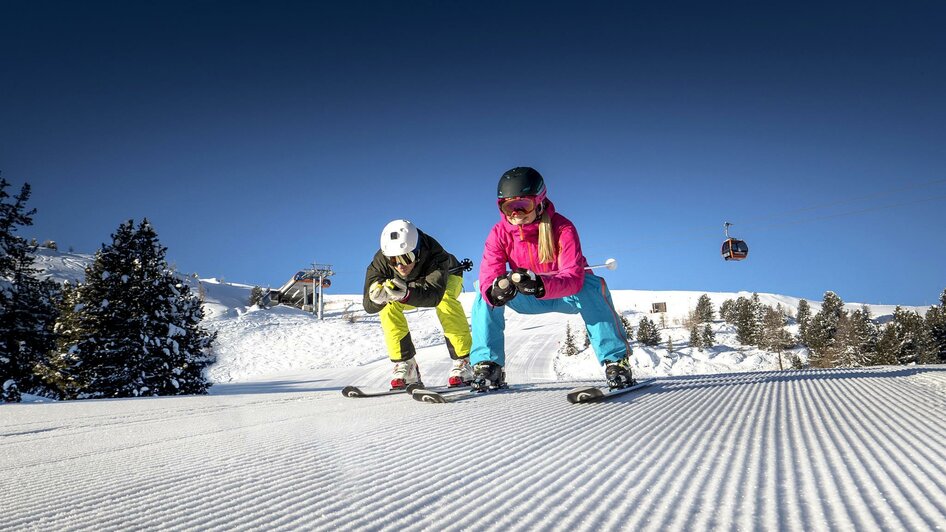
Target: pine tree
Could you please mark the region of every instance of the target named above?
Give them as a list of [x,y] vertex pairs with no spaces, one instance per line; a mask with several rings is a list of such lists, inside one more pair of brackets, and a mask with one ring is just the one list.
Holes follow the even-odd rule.
[[715,311],[711,299],[707,294],[704,294],[699,297],[695,310],[696,318],[700,323],[713,322]]
[[659,345],[661,340],[659,332],[656,325],[646,316],[642,318],[638,324],[637,335],[637,341],[644,345],[655,347]]
[[59,307],[59,315],[54,327],[54,332],[56,336],[56,347],[51,353],[46,363],[41,369],[41,375],[48,387],[60,399],[76,399],[83,386],[78,380],[79,376],[78,368],[80,361],[76,355],[75,347],[79,340],[79,325],[77,309],[79,308],[79,287],[67,281],[62,287],[62,295]]
[[752,345],[759,345],[761,342],[761,336],[763,332],[765,315],[768,308],[767,306],[761,303],[758,293],[752,293],[751,306],[753,321],[753,329],[754,333],[751,342]]
[[36,211],[25,208],[31,193],[30,184],[24,184],[11,203],[6,202],[10,197],[6,190],[11,185],[4,179],[0,179],[0,386],[0,401],[19,402],[21,392],[48,394],[40,375],[40,370],[55,342],[53,327],[57,314],[57,306],[60,295],[58,287],[54,282],[39,278],[39,271],[34,266],[34,258],[37,245],[17,235],[18,228],[32,225],[32,216]]
[[565,339],[560,350],[560,352],[567,356],[573,356],[579,353],[579,350],[576,344],[576,340],[574,335],[571,329],[570,324],[566,324],[566,328]]
[[736,319],[736,314],[735,312],[736,302],[730,299],[723,302],[720,306],[720,317],[725,321],[730,324],[735,325]]
[[865,308],[849,313],[843,312],[839,321],[835,339],[830,348],[830,358],[835,361],[836,367],[858,367],[868,365],[875,356],[877,340],[877,333],[876,328],[870,318],[869,310]]
[[734,304],[733,316],[737,334],[737,341],[744,345],[755,345],[757,335],[756,320],[756,311],[751,300],[744,297],[739,297]]
[[931,356],[931,350],[932,340],[924,319],[914,311],[907,311],[898,306],[894,311],[893,320],[888,323],[882,332],[876,346],[876,354],[871,360],[871,364],[902,364],[927,363],[934,362]]
[[785,328],[787,321],[784,311],[780,305],[775,308],[766,306],[764,309],[764,314],[762,330],[759,335],[760,341],[759,345],[761,348],[778,354],[779,368],[784,369],[782,358],[782,352],[794,345],[793,337]]
[[782,360],[782,352],[794,345],[791,334],[784,328],[787,322],[784,311],[781,305],[774,308],[768,306],[764,307],[764,316],[762,322],[762,329],[759,335],[759,347],[767,351],[771,351],[779,354],[779,365],[781,368]]
[[113,243],[102,248],[86,271],[86,282],[79,289],[77,344],[68,349],[78,360],[75,382],[82,384],[79,398],[118,397],[205,393],[210,384],[203,375],[204,369],[214,361],[209,352],[215,336],[200,328],[203,312],[198,300],[170,270],[165,259],[166,248],[161,246],[151,225],[144,219],[136,231],[132,220],[121,225],[112,237]]
[[255,306],[264,307],[267,294],[262,287],[258,286],[254,286],[251,291],[249,302],[249,306]]
[[899,346],[900,342],[897,336],[897,329],[893,322],[889,322],[880,332],[879,337],[873,355],[868,361],[868,365],[898,365]]
[[807,332],[807,336],[804,340],[811,352],[809,360],[810,365],[814,367],[828,368],[836,366],[836,361],[832,358],[835,352],[833,348],[839,322],[843,313],[843,300],[833,292],[829,291],[824,294],[822,309],[812,319]]
[[702,333],[702,339],[701,339],[703,348],[711,348],[716,345],[716,339],[711,324],[705,324]]
[[625,315],[621,314],[621,321],[624,328],[625,332],[626,339],[633,339],[633,329],[629,321]]
[[591,345],[590,336],[586,327],[584,331],[583,345],[582,349],[587,350],[590,346]]
[[672,339],[668,333],[668,336],[666,340],[665,348],[666,348],[668,354],[670,354],[674,353],[674,345]]
[[929,348],[923,318],[914,311],[907,311],[897,306],[895,310],[893,323],[895,327],[896,335],[898,342],[897,357],[899,364],[924,363],[923,354]]
[[796,320],[799,326],[799,331],[798,338],[799,342],[804,343],[811,320],[811,309],[809,303],[804,299],[799,301]]
[[940,297],[940,306],[931,306],[926,315],[925,319],[927,332],[929,340],[929,352],[926,358],[932,363],[946,363],[946,290],[944,290]]
[[701,353],[703,350],[703,341],[702,332],[698,323],[694,322],[690,324],[689,333],[689,344],[691,348],[697,348]]

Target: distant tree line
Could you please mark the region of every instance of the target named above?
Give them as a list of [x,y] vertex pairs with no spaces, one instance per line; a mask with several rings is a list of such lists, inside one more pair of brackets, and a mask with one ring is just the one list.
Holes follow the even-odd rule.
[[136,228],[132,219],[120,225],[109,245],[103,245],[85,271],[85,282],[61,285],[41,277],[34,265],[37,244],[17,235],[17,229],[32,225],[33,210],[25,208],[31,192],[28,183],[12,198],[7,191],[11,184],[0,178],[0,386],[0,402],[19,402],[23,392],[59,399],[72,399],[195,394],[204,394],[211,385],[203,371],[215,361],[210,351],[215,336],[200,326],[204,314],[198,297],[176,276],[165,260],[166,251],[146,218]]
[[[845,310],[843,300],[832,291],[826,292],[819,312],[813,315],[811,305],[805,300],[800,300],[794,321],[798,326],[798,335],[791,334],[787,328],[792,319],[781,305],[771,306],[762,304],[758,294],[724,301],[719,307],[719,317],[734,327],[738,343],[779,354],[779,365],[783,367],[782,353],[798,347],[807,348],[809,354],[807,366],[817,368],[852,367],[866,366],[946,363],[946,289],[940,296],[940,304],[931,306],[924,317],[917,312],[896,308],[891,319],[885,324],[878,324],[873,318],[867,305],[852,311]],[[716,316],[716,311],[708,294],[703,294],[684,322],[690,333],[689,346],[702,350],[715,346],[716,340],[712,324]],[[631,334],[631,327],[626,318],[621,316],[629,338],[635,337],[638,343],[650,347],[665,346],[670,353],[675,348],[669,338],[662,340],[658,323],[645,316],[638,322],[636,337]],[[575,355],[579,350],[573,347],[575,340],[568,329],[564,352]],[[785,364],[801,369],[805,365],[796,353],[791,352]]]
[[[790,335],[783,327],[789,322],[781,307],[773,308],[760,304],[757,294],[723,302],[720,308],[721,317],[736,328],[738,342],[747,345],[753,345],[769,351],[778,351],[797,346],[805,347],[809,350],[808,366],[818,368],[853,367],[877,365],[929,364],[946,362],[946,290],[940,295],[940,305],[931,306],[924,317],[915,311],[907,311],[898,306],[889,322],[883,325],[876,323],[866,305],[854,311],[845,310],[843,300],[833,291],[825,292],[820,311],[813,315],[810,304],[805,300],[800,301],[795,319],[799,331],[797,336]],[[793,366],[800,367],[800,361],[794,356]]]

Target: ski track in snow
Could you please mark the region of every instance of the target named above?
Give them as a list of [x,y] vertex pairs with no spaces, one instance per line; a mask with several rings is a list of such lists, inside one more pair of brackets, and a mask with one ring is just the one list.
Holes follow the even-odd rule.
[[425,405],[401,396],[357,400],[342,398],[336,387],[279,393],[234,393],[242,384],[221,385],[220,396],[99,401],[5,406],[0,424],[0,468],[9,488],[0,492],[5,529],[299,529],[394,530],[406,527],[431,530],[642,529],[936,530],[946,528],[946,427],[943,422],[946,395],[918,381],[944,379],[946,366],[916,368],[752,373],[664,378],[650,388],[605,403],[570,406],[563,395],[576,383],[528,383],[509,393],[472,397],[447,405]]

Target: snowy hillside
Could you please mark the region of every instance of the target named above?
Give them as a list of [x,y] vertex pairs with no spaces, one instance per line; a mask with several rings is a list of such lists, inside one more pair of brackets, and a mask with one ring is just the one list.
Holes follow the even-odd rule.
[[[326,298],[325,320],[320,322],[313,314],[286,307],[264,309],[231,305],[248,301],[251,287],[224,284],[204,279],[202,285],[207,298],[208,326],[218,332],[217,348],[218,362],[211,370],[211,376],[217,383],[268,378],[267,374],[321,369],[323,376],[383,387],[390,368],[384,350],[379,319],[363,312],[360,296],[330,295]],[[778,355],[738,344],[734,327],[720,320],[712,324],[718,345],[702,352],[688,346],[689,333],[682,322],[703,292],[615,290],[613,294],[615,305],[634,327],[644,316],[659,322],[659,314],[648,313],[653,302],[667,303],[666,328],[660,332],[674,341],[674,351],[670,354],[665,346],[650,348],[634,344],[633,365],[638,376],[662,376],[774,370],[779,368]],[[583,324],[579,316],[552,314],[525,316],[508,310],[507,341],[508,376],[511,382],[531,382],[601,378],[602,372],[590,350],[571,357],[558,353],[568,324],[581,336]],[[448,361],[440,327],[433,309],[419,309],[408,314],[413,339],[418,349],[418,360],[429,384],[441,384],[446,378]],[[760,293],[762,303],[773,306],[779,304],[793,314],[797,309],[799,298]],[[708,293],[716,308],[725,300],[752,296],[748,293]],[[876,319],[893,313],[894,306],[868,305]],[[468,291],[460,299],[469,316],[474,294]],[[851,310],[861,308],[860,303],[847,304]],[[789,352],[784,352],[782,364],[787,364]],[[804,359],[806,350],[798,348],[797,353]],[[821,303],[811,303],[816,313]]]
[[89,255],[59,251],[46,248],[38,248],[35,257],[35,267],[41,271],[46,276],[61,283],[66,281],[77,282],[84,280],[84,268],[91,263],[93,257]]
[[[206,326],[219,333],[215,348],[218,361],[209,372],[215,383],[266,379],[278,374],[318,370],[321,377],[336,380],[339,385],[354,383],[384,387],[391,367],[384,350],[378,316],[368,316],[362,309],[360,295],[327,295],[323,322],[310,313],[283,306],[266,309],[247,306],[252,286],[221,282],[213,278],[197,280],[188,275],[184,280],[205,295]],[[661,314],[650,314],[652,303],[666,303],[665,328],[660,334],[673,340],[674,351],[670,354],[664,345],[652,349],[634,344],[633,364],[637,376],[662,376],[774,370],[779,368],[778,355],[738,344],[734,328],[719,319],[713,324],[717,345],[703,352],[688,346],[690,332],[681,324],[704,292],[616,290],[612,292],[615,305],[634,327],[645,316],[659,323]],[[553,314],[525,317],[509,310],[507,333],[508,375],[511,382],[541,382],[601,378],[602,371],[589,350],[570,358],[558,353],[568,323],[581,341],[583,328],[581,317]],[[421,309],[407,314],[426,384],[444,383],[449,365],[440,327],[433,309]],[[83,268],[92,256],[40,249],[38,265],[46,274],[59,281],[81,279]],[[763,305],[780,305],[791,314],[796,312],[800,298],[765,293],[759,295]],[[875,319],[882,322],[893,313],[894,305],[868,305]],[[708,294],[717,310],[724,300],[751,296],[749,292]],[[461,300],[469,316],[473,295],[468,279]],[[846,303],[849,310],[859,309],[862,303]],[[820,302],[810,301],[813,313],[820,309]],[[905,307],[924,314],[924,307]],[[804,359],[804,349],[796,351]]]

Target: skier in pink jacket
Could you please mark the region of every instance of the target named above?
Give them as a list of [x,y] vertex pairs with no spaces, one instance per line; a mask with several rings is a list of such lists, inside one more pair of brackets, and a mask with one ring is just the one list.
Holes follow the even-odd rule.
[[544,180],[539,172],[529,167],[516,167],[502,174],[498,186],[498,205],[501,216],[487,238],[479,273],[479,292],[474,300],[471,321],[473,344],[469,360],[474,367],[473,389],[480,392],[505,387],[504,307],[508,306],[517,312],[525,314],[556,312],[581,315],[586,325],[591,345],[600,363],[604,366],[610,388],[621,388],[634,384],[628,359],[631,352],[621,320],[614,308],[610,293],[603,279],[586,269],[588,263],[583,255],[576,228],[568,219],[556,212],[553,203],[547,199]]

